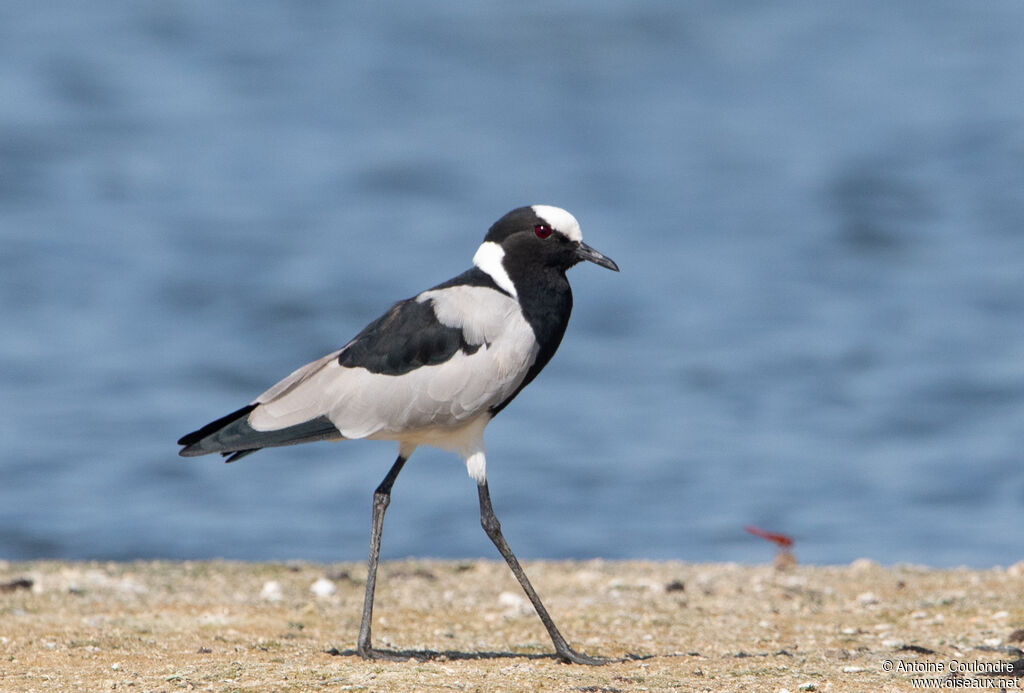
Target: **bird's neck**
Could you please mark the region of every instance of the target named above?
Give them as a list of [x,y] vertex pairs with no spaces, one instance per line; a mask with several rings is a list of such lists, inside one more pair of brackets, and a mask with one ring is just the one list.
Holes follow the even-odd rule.
[[553,268],[540,273],[532,273],[528,280],[516,281],[516,276],[512,276],[517,291],[520,307],[526,320],[533,330],[542,352],[548,352],[548,358],[558,346],[569,322],[573,303],[571,288],[563,270]]

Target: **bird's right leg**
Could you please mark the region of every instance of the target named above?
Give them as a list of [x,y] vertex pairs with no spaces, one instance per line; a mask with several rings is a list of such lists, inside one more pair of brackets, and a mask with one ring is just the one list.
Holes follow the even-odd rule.
[[357,654],[366,659],[385,658],[406,659],[371,648],[371,625],[376,577],[380,551],[384,514],[390,502],[391,488],[412,450],[400,450],[400,454],[387,474],[374,493],[373,500],[370,550],[363,610],[357,645]]
[[557,628],[509,546],[502,533],[500,523],[494,513],[486,479],[478,481],[478,490],[481,524],[484,530],[505,560],[530,600],[553,642],[558,657],[565,662],[590,665],[603,665],[608,660],[579,653],[572,649]]

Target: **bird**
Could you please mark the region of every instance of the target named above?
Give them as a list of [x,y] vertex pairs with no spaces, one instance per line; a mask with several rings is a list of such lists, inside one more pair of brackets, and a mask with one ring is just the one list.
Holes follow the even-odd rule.
[[339,349],[296,370],[247,405],[180,438],[180,456],[189,457],[220,453],[230,463],[262,449],[316,441],[363,439],[398,441],[398,457],[373,494],[368,572],[356,654],[365,659],[409,659],[400,652],[373,648],[371,634],[372,612],[384,517],[394,484],[405,463],[419,446],[431,446],[460,454],[477,485],[481,525],[521,585],[552,640],[557,658],[568,663],[599,665],[608,660],[575,651],[559,631],[505,539],[491,502],[486,473],[485,427],[540,373],[559,347],[570,318],[573,300],[566,271],[583,260],[617,272],[619,265],[584,242],[577,218],[562,208],[539,204],[515,208],[493,223],[473,256],[471,268],[451,279],[398,302]]

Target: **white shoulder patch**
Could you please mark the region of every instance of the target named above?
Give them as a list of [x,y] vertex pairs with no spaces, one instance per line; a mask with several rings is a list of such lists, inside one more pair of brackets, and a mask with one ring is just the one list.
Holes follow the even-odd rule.
[[503,265],[504,251],[499,244],[491,241],[485,241],[478,249],[473,258],[473,264],[491,277],[497,285],[514,297],[518,296],[514,285]]
[[532,208],[535,214],[548,222],[552,229],[561,233],[573,241],[581,242],[583,239],[579,223],[573,215],[564,209],[547,205],[533,205]]
[[476,286],[452,286],[442,289],[424,291],[415,298],[417,302],[431,301],[434,312],[439,322],[448,327],[461,329],[467,342],[474,345],[491,344],[504,334],[506,337],[529,328],[522,317],[520,307],[516,300],[491,288]]

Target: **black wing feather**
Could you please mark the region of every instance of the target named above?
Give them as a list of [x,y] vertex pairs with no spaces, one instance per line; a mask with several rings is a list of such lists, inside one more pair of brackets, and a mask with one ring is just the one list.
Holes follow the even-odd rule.
[[257,404],[250,404],[237,410],[206,425],[199,429],[184,436],[177,441],[177,444],[185,446],[191,446],[239,419],[247,416],[256,408]]
[[265,447],[274,447],[323,440],[336,440],[342,437],[336,427],[324,416],[296,425],[269,431],[257,431],[248,424],[248,416],[259,404],[250,404],[183,437],[178,442],[184,446],[178,454],[187,457],[218,453],[228,457],[227,462],[232,462]]
[[340,365],[351,368],[362,367],[373,373],[389,375],[401,375],[421,367],[444,363],[459,351],[469,354],[475,353],[481,345],[468,343],[461,328],[445,326],[438,321],[431,300],[421,301],[411,298],[397,303],[381,317],[373,321],[350,342],[338,357]]

